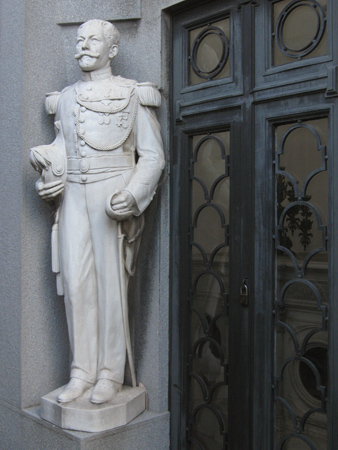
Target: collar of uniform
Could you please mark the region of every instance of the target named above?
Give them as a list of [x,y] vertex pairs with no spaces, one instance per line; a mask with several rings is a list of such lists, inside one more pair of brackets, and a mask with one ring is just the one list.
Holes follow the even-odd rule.
[[111,77],[112,75],[112,71],[111,67],[107,67],[107,68],[100,69],[95,71],[88,72],[82,71],[82,81],[93,81],[106,79]]

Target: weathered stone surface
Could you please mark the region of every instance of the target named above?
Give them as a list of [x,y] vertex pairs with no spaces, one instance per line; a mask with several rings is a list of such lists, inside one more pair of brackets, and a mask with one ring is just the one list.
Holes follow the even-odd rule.
[[178,4],[180,3],[187,2],[187,0],[162,0],[162,6],[164,9]]
[[60,24],[67,24],[84,22],[95,17],[111,21],[137,19],[141,18],[141,0],[112,0],[104,2],[94,2],[91,0],[57,0],[56,21]]
[[149,411],[146,411],[125,426],[98,433],[89,433],[62,429],[40,418],[40,407],[33,407],[23,411],[0,404],[0,434],[1,438],[0,445],[1,450],[102,450],[169,450],[169,413],[156,414]]
[[146,389],[141,385],[138,387],[123,386],[122,391],[111,401],[103,404],[95,405],[90,402],[90,398],[92,389],[87,390],[85,394],[80,398],[70,403],[61,404],[57,402],[57,398],[63,388],[61,387],[41,398],[41,417],[45,420],[65,429],[90,432],[99,432],[125,425],[144,411],[146,406]]

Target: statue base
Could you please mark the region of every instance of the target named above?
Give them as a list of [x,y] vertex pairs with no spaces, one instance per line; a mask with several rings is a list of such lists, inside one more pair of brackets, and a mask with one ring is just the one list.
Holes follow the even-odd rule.
[[86,391],[82,397],[72,402],[66,403],[57,403],[57,397],[64,387],[59,388],[41,398],[41,418],[56,425],[61,428],[72,430],[90,432],[99,432],[125,425],[143,412],[146,408],[146,389],[141,383],[139,387],[122,386],[122,389],[112,401],[97,405],[90,403],[90,397],[92,388]]

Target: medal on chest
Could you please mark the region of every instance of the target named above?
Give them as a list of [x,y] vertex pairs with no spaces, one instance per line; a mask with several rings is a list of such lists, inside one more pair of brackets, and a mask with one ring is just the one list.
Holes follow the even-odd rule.
[[75,113],[77,118],[76,123],[76,131],[79,138],[93,148],[99,150],[112,150],[117,148],[123,144],[128,138],[132,130],[135,121],[137,109],[137,98],[133,86],[123,87],[116,86],[109,83],[101,83],[97,85],[93,83],[76,89],[76,95],[77,105]]

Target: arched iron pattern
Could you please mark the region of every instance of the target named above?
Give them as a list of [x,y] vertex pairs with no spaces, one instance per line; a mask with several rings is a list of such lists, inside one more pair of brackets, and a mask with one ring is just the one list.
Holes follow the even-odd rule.
[[203,264],[206,268],[210,269],[210,262],[204,249],[203,248],[199,243],[195,242],[191,242],[191,245],[198,249],[200,252],[203,259]]
[[[327,148],[322,144],[321,137],[314,127],[299,120],[298,123],[291,125],[283,135],[276,153],[275,165],[276,169],[276,218],[275,249],[282,252],[289,257],[294,268],[294,274],[280,272],[276,255],[276,276],[287,277],[282,286],[276,294],[275,307],[275,384],[274,389],[275,401],[279,402],[288,414],[296,434],[286,434],[276,445],[279,450],[284,449],[291,438],[296,438],[306,443],[311,450],[316,450],[316,447],[308,437],[305,427],[309,417],[316,412],[325,413],[326,409],[326,388],[320,371],[315,362],[306,357],[307,348],[312,337],[321,332],[326,332],[328,316],[327,306],[323,305],[323,297],[318,287],[306,277],[310,260],[318,253],[326,251],[328,239],[327,230],[319,210],[309,201],[311,197],[307,194],[311,182],[316,175],[327,170]],[[308,130],[311,134],[313,141],[311,156],[320,155],[318,166],[307,173],[302,186],[298,184],[296,178],[288,170],[287,162],[285,162],[286,168],[281,167],[282,156],[285,152],[287,140],[293,132],[300,129]],[[286,300],[288,288],[299,285],[297,291],[301,285],[306,289],[299,298],[306,298],[307,294],[314,301],[310,311],[318,311],[315,316],[321,315],[321,322],[312,325],[300,334],[296,333],[293,322],[285,319],[285,312],[291,310]],[[296,401],[299,397],[296,391],[287,393],[290,397],[283,394],[285,386],[291,386],[289,378],[290,372],[285,368],[295,369],[303,364],[307,366],[313,385],[313,389],[317,389],[321,404],[311,409],[299,409]],[[282,13],[279,27],[283,27],[287,16],[295,9],[302,5],[317,4],[313,0],[296,1],[289,3]],[[288,354],[280,353],[278,349],[279,338],[288,340]],[[318,247],[310,246],[314,230],[319,241]],[[303,247],[302,254],[298,255],[293,237],[294,233],[298,243]],[[282,327],[283,333],[279,335],[277,328]],[[276,287],[281,283],[276,278]],[[305,255],[303,261],[299,259]],[[298,296],[294,295],[295,302]],[[301,300],[296,303],[301,305]]]
[[[190,175],[191,179],[199,183],[203,190],[206,202],[210,203],[213,198],[215,190],[220,181],[224,179],[229,176],[229,155],[226,154],[225,146],[221,139],[213,135],[209,134],[201,139],[196,146],[193,153],[193,157],[190,161]],[[194,175],[194,164],[198,162],[198,155],[201,148],[204,143],[209,140],[216,141],[219,146],[221,157],[225,162],[224,174],[220,175],[213,183],[209,193],[204,181]]]
[[[198,317],[200,319],[204,334],[207,336],[212,337],[214,328],[216,328],[216,323],[220,318],[228,316],[227,315],[227,310],[224,311],[224,313],[220,313],[215,316],[210,320],[209,317],[206,316],[200,312],[197,308],[191,306],[190,311],[195,313]],[[227,294],[223,295],[227,298]],[[191,299],[190,302],[192,302]]]
[[219,215],[221,228],[226,228],[226,223],[224,214],[222,210],[218,205],[211,203],[205,203],[201,205],[200,205],[195,212],[193,219],[193,223],[192,224],[193,228],[197,227],[198,217],[200,214],[203,209],[210,207],[215,209]]
[[[195,39],[193,43],[190,58],[192,68],[196,75],[202,78],[207,80],[211,80],[215,77],[222,71],[226,64],[229,56],[229,42],[228,38],[222,29],[216,26],[208,25],[205,29],[201,31]],[[200,68],[197,61],[197,55],[199,47],[202,41],[209,35],[214,35],[218,36],[222,44],[222,52],[221,57],[219,61],[216,66],[211,69],[210,71],[206,71]]]
[[289,434],[285,436],[284,436],[280,442],[279,446],[278,446],[277,450],[283,450],[284,444],[290,439],[298,439],[303,441],[308,445],[310,450],[317,450],[317,447],[313,444],[314,443],[304,436],[300,434]]
[[[228,247],[227,243],[223,243],[215,247],[215,248],[212,253],[210,257],[210,263],[212,266],[214,262],[214,258],[215,258],[219,250],[222,250],[220,249]],[[229,232],[228,232],[226,238],[226,241],[228,241],[229,237]],[[226,226],[227,230],[228,231],[228,226]]]
[[[203,259],[203,263],[206,268],[210,269],[214,263],[214,259],[216,255],[222,248],[226,248],[228,244],[224,243],[220,244],[217,246],[215,248],[212,252],[210,258],[208,259],[206,252],[200,244],[196,242],[191,242],[191,245],[198,249],[200,252]],[[228,240],[228,235],[226,235],[226,240]],[[226,229],[228,229],[228,226],[226,226]]]
[[204,346],[209,342],[212,346],[216,347],[219,355],[220,364],[221,366],[225,366],[226,362],[225,356],[222,348],[220,344],[214,339],[209,336],[207,336],[199,339],[194,343],[191,356],[192,360],[197,356],[199,359],[202,355],[202,353]]
[[[214,197],[215,191],[219,183],[224,179],[228,177],[228,175],[224,174],[225,175],[221,175],[215,180],[210,189],[210,198],[213,199]],[[229,156],[227,156],[227,160],[229,160]],[[228,163],[227,166],[229,165]]]
[[[224,144],[221,139],[216,136],[212,135],[209,132],[209,134],[200,140],[194,150],[193,155],[193,159],[191,160],[191,164],[196,163],[198,159],[198,154],[200,150],[200,149],[204,142],[209,140],[213,140],[217,142],[220,148],[221,152],[221,158],[227,161],[227,157],[225,148]],[[228,171],[228,167],[226,164],[226,168],[225,175],[227,176],[229,175]]]
[[292,329],[289,325],[282,321],[278,320],[279,318],[279,312],[277,312],[276,315],[276,326],[280,326],[286,330],[290,336],[293,342],[295,349],[296,353],[299,353],[299,350],[300,348],[298,340]]
[[204,197],[207,202],[210,202],[211,200],[209,195],[208,190],[204,182],[204,181],[197,177],[192,177],[192,180],[197,182],[201,187],[203,191]]
[[321,377],[319,372],[316,366],[308,359],[302,356],[294,356],[286,359],[282,364],[280,368],[279,373],[277,378],[279,382],[283,380],[283,376],[285,368],[292,362],[295,361],[300,361],[306,364],[312,371],[315,377],[316,381],[316,389],[320,392],[321,392],[322,399],[325,403],[325,393],[326,389],[325,386],[322,386],[321,381]]
[[198,405],[193,412],[190,425],[192,427],[197,415],[201,410],[206,409],[212,412],[215,416],[217,420],[219,427],[219,432],[222,436],[226,435],[225,426],[223,419],[221,415],[216,407],[210,404],[204,405],[206,404],[201,404],[203,405]]
[[202,393],[203,398],[205,402],[209,402],[210,401],[209,398],[208,391],[202,378],[198,375],[192,372],[190,374],[191,379],[192,378],[196,381],[200,388]]
[[[200,376],[192,372],[191,371],[190,376],[190,377],[194,379],[200,387],[203,398],[206,404],[210,404],[212,402],[214,393],[221,387],[226,386],[227,384],[227,379],[223,381],[217,383],[211,388],[209,393],[204,381]],[[227,373],[225,377],[226,378],[227,378]]]
[[[286,56],[299,59],[311,53],[319,44],[324,34],[325,30],[326,20],[324,10],[318,2],[314,0],[294,0],[285,7],[280,14],[277,20],[274,36],[275,36],[277,45],[280,51]],[[307,44],[300,48],[290,48],[285,42],[283,34],[285,24],[289,15],[296,9],[303,7],[308,7],[312,8],[316,15],[317,19],[317,25],[312,37]]]
[[[307,345],[310,338],[314,336],[317,332],[327,331],[328,314],[328,310],[327,306],[323,305],[321,295],[317,287],[313,283],[308,280],[304,279],[294,279],[286,283],[281,290],[279,299],[276,303],[276,326],[280,326],[284,328],[289,334],[294,344],[295,351],[299,356],[303,356],[306,350]],[[308,286],[312,291],[315,296],[317,303],[317,310],[321,311],[322,317],[322,326],[313,329],[307,334],[303,340],[301,346],[292,328],[286,323],[280,320],[280,311],[285,307],[284,298],[288,288],[296,284],[302,284]]]
[[300,350],[300,355],[302,355],[303,356],[307,350],[306,349],[308,343],[311,338],[316,334],[320,332],[327,331],[327,324],[328,320],[327,313],[327,309],[324,305],[323,308],[324,310],[324,307],[326,312],[325,316],[323,313],[323,323],[322,327],[311,330],[305,337],[303,341],[302,346]]
[[[292,420],[294,424],[295,431],[299,433],[303,432],[307,420],[313,413],[318,412],[326,412],[326,387],[322,385],[321,376],[316,366],[308,359],[304,357],[300,356],[296,356],[287,358],[283,363],[280,368],[279,374],[276,378],[276,385],[275,387],[276,399],[286,407],[290,414]],[[283,381],[283,376],[285,368],[292,362],[297,361],[305,363],[310,369],[314,375],[316,382],[316,388],[320,394],[321,402],[321,408],[312,408],[305,412],[299,422],[299,425],[294,411],[290,404],[283,398],[278,395],[280,383]]]
[[[196,417],[198,412],[206,408],[212,411],[218,422],[220,432],[223,436],[223,449],[226,449],[226,437],[225,426],[222,415],[213,399],[215,392],[222,386],[226,386],[228,382],[228,364],[222,336],[217,325],[217,321],[228,314],[228,295],[225,291],[225,282],[222,268],[218,268],[217,253],[229,246],[229,229],[222,207],[214,202],[214,197],[217,187],[229,174],[229,157],[226,153],[225,145],[220,138],[209,133],[208,135],[199,140],[193,151],[190,161],[190,182],[196,181],[202,187],[204,198],[191,213],[190,232],[190,245],[198,250],[202,258],[203,265],[195,275],[192,271],[189,295],[190,314],[196,314],[200,325],[196,322],[197,327],[191,341],[189,360],[190,384],[195,380],[201,390],[203,398],[195,398],[198,404],[193,413],[189,413],[189,419],[188,441],[194,444],[199,449],[204,447],[195,434],[197,430]],[[216,143],[211,150],[213,155],[217,154],[218,166],[224,167],[224,173],[217,172],[209,191],[203,179],[195,176],[196,164],[199,160],[204,144],[211,140]],[[220,240],[215,247],[206,250],[203,236],[201,236],[201,242],[197,242],[195,237],[199,222],[200,215],[211,210],[207,208],[213,208],[217,213],[219,220],[212,220],[220,233]],[[212,317],[207,314],[202,305],[207,305],[210,298],[207,292],[205,296],[198,290],[201,277],[209,277],[208,281],[219,283],[213,289],[213,295],[217,300],[218,305]],[[200,368],[197,359],[204,357],[203,350],[207,348],[215,360],[217,368],[217,375],[214,379],[211,371],[209,376],[208,356],[206,362],[207,366]],[[196,430],[192,430],[195,425]]]
[[316,299],[317,303],[317,309],[320,310],[322,309],[322,298],[320,293],[318,289],[311,281],[304,279],[295,279],[288,281],[282,288],[280,292],[280,298],[279,296],[278,306],[281,306],[280,307],[284,306],[284,299],[286,292],[290,286],[294,285],[295,284],[302,284],[307,286],[313,293]]
[[305,426],[308,419],[312,414],[317,413],[323,413],[326,411],[325,407],[318,408],[314,408],[306,412],[299,422],[298,421],[293,409],[286,400],[281,397],[277,396],[275,399],[285,407],[289,414],[289,416],[292,421],[294,429],[298,435],[301,435],[304,431]]
[[[212,335],[214,328],[216,328],[216,322],[221,318],[226,316],[225,311],[224,313],[220,313],[214,316],[211,320],[209,324],[208,335]],[[225,295],[227,296],[226,293]]]
[[304,428],[306,423],[308,419],[312,414],[317,413],[315,412],[322,413],[326,411],[326,409],[324,405],[323,407],[319,408],[315,408],[311,410],[304,414],[303,418],[301,419],[300,426],[301,430],[304,431]]
[[[293,263],[295,270],[297,276],[301,278],[305,275],[306,269],[309,262],[314,255],[322,251],[327,251],[327,227],[322,224],[321,216],[314,205],[308,202],[304,201],[298,201],[289,204],[283,211],[280,217],[279,224],[277,225],[276,242],[276,250],[280,250],[288,255]],[[290,209],[298,206],[304,206],[312,210],[315,216],[317,223],[317,230],[322,231],[322,246],[315,249],[308,254],[304,260],[301,268],[299,267],[295,256],[292,251],[285,247],[280,244],[280,233],[283,227],[284,220],[287,214]]]
[[298,432],[301,432],[296,415],[295,414],[293,409],[292,408],[282,397],[276,396],[276,401],[277,401],[283,406],[286,408],[289,414],[289,416],[293,424],[294,429]]
[[275,314],[277,315],[276,326],[280,326],[286,330],[290,336],[293,342],[295,350],[298,356],[302,356],[305,354],[307,345],[310,339],[316,334],[320,332],[327,331],[327,316],[323,316],[322,321],[323,319],[323,326],[319,328],[312,329],[304,338],[301,346],[300,347],[299,342],[292,328],[286,323],[280,320],[279,319],[279,311]]
[[209,396],[211,402],[213,400],[213,396],[216,391],[221,387],[226,386],[228,382],[227,372],[226,371],[224,381],[220,382],[215,384],[210,391]]
[[221,276],[216,272],[212,270],[206,270],[198,273],[195,277],[192,286],[191,293],[192,295],[196,293],[197,288],[197,284],[200,278],[205,275],[212,275],[217,281],[220,287],[220,294],[224,294],[225,290],[224,283]]
[[[295,196],[298,200],[302,200],[306,199],[306,192],[309,184],[313,177],[317,174],[326,170],[327,170],[327,151],[326,146],[322,145],[321,139],[316,129],[310,125],[305,123],[299,122],[299,123],[289,128],[285,133],[282,138],[279,149],[277,153],[276,169],[276,173],[284,176],[290,181],[292,185],[294,190]],[[314,136],[316,140],[317,146],[317,151],[321,152],[321,159],[322,163],[320,167],[312,171],[307,177],[303,184],[301,192],[299,189],[298,185],[296,181],[291,174],[285,171],[280,169],[280,156],[284,154],[284,148],[286,140],[291,133],[295,130],[301,128],[308,129]]]
[[209,335],[209,324],[207,320],[205,315],[200,312],[197,308],[191,306],[190,311],[195,313],[198,317],[199,318],[205,335]]

